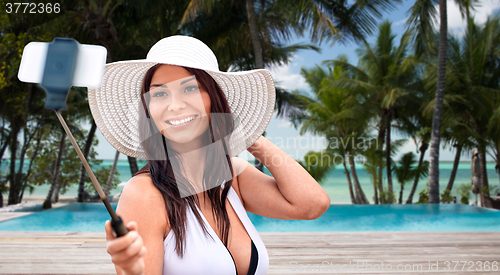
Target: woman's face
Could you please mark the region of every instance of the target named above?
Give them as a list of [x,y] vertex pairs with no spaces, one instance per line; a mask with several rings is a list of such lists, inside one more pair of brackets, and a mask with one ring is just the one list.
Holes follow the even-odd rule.
[[179,145],[188,143],[200,137],[208,129],[208,125],[211,103],[208,92],[199,84],[194,76],[182,67],[173,65],[164,65],[158,67],[153,76],[149,90],[149,111],[154,122],[157,127],[168,140],[171,145]]

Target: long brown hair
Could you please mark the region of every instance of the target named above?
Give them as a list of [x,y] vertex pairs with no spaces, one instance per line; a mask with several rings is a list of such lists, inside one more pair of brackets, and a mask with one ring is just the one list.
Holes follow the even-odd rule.
[[[194,195],[182,197],[179,190],[192,190],[188,180],[180,174],[174,177],[173,166],[178,161],[171,161],[167,152],[165,138],[151,121],[148,107],[149,101],[149,89],[153,75],[161,64],[156,64],[146,72],[141,89],[141,103],[143,107],[139,115],[139,127],[141,144],[149,160],[147,164],[133,176],[148,172],[154,184],[162,194],[166,207],[170,227],[175,236],[176,244],[175,248],[178,255],[183,258],[186,233],[186,211],[188,204],[192,210],[206,235],[211,236],[205,227],[201,215],[195,208],[199,203],[198,197]],[[217,225],[221,230],[223,244],[227,246],[230,225],[225,202],[232,183],[233,172],[228,149],[224,141],[224,137],[228,137],[234,128],[234,123],[231,118],[224,121],[210,119],[209,126],[205,135],[206,141],[213,145],[207,147],[208,152],[205,161],[205,169],[203,173],[203,185],[212,207],[212,211]],[[221,88],[209,74],[202,70],[184,67],[188,71],[195,76],[199,84],[208,92],[211,102],[210,114],[222,113],[231,114],[230,107]],[[206,182],[213,182],[223,177],[224,173],[231,173],[231,179],[225,182],[224,188],[213,188],[208,190]],[[225,161],[210,159],[220,155],[225,155]],[[176,153],[172,155],[169,147],[170,157],[175,157]],[[158,159],[158,151],[162,154]],[[222,116],[227,118],[232,116]]]

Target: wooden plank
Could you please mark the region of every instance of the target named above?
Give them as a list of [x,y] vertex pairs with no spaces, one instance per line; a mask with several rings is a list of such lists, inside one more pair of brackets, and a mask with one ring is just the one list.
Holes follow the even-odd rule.
[[[430,274],[469,274],[473,271],[477,274],[500,274],[498,270],[476,271],[477,264],[474,265],[472,271],[465,270],[471,266],[470,261],[484,263],[488,261],[490,266],[495,260],[500,266],[500,234],[496,232],[314,232],[300,233],[260,233],[268,251],[270,262],[268,274]],[[106,251],[105,232],[0,232],[0,274],[115,274],[114,267]],[[459,264],[454,270],[451,261],[467,261],[469,265]],[[450,270],[446,271],[446,261],[450,261]],[[381,269],[382,263],[386,269]],[[389,264],[393,269],[388,270]]]

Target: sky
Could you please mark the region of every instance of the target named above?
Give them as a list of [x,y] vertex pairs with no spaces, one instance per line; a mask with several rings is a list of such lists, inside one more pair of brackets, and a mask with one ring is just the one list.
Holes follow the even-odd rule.
[[[359,46],[353,43],[347,45],[323,43],[320,47],[321,53],[309,50],[298,52],[291,60],[289,64],[277,67],[268,68],[273,76],[276,86],[289,90],[297,90],[307,91],[309,87],[300,73],[301,68],[310,68],[321,64],[324,60],[335,59],[341,54],[345,54],[352,64],[357,64],[358,58],[355,49]],[[311,150],[319,151],[325,148],[325,140],[307,133],[301,136],[298,129],[294,128],[288,121],[273,117],[266,130],[266,138],[272,142],[295,159],[302,159],[304,154]],[[384,14],[384,18],[392,22],[392,31],[398,35],[394,41],[399,41],[401,35],[404,31],[408,10],[415,2],[406,0],[393,11]],[[465,23],[454,1],[447,0],[449,33],[459,36],[463,33]],[[480,6],[471,13],[477,23],[484,23],[488,15],[493,14],[500,11],[500,0],[480,0]],[[95,134],[99,140],[99,144],[96,150],[100,159],[113,159],[116,151],[104,138],[98,130]],[[440,148],[440,161],[453,161],[455,155],[453,150]],[[411,151],[417,154],[417,148],[413,141],[409,140],[395,157],[397,160],[401,154]],[[290,44],[299,43],[310,43],[308,37],[295,37]],[[239,157],[249,160],[254,158],[245,150]],[[373,44],[377,32],[366,40]],[[392,139],[403,138],[393,132]],[[462,161],[471,159],[467,156],[462,156]],[[121,154],[120,159],[125,160],[126,156]],[[424,158],[428,160],[428,151]]]

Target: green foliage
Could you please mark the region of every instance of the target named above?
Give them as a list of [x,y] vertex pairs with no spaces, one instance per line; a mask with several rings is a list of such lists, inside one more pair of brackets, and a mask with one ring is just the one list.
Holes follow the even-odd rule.
[[[33,164],[32,173],[29,178],[29,182],[31,186],[39,186],[47,184],[52,184],[54,173],[54,165],[57,158],[62,129],[57,125],[47,125],[45,128],[45,134],[42,140],[42,148],[39,154],[39,157],[35,159]],[[81,161],[71,143],[68,137],[66,137],[65,146],[58,179],[61,184],[60,194],[66,194],[68,187],[79,183]],[[101,167],[93,172],[104,190],[108,177],[111,170],[111,166],[107,167]],[[99,140],[94,138],[88,161],[91,168],[101,164],[102,160],[96,159],[97,152],[93,148],[98,145]],[[80,134],[73,134],[80,148],[84,148],[85,138],[88,131],[82,130]],[[87,174],[85,189],[92,194],[96,191]],[[116,187],[120,183],[119,178],[119,173],[116,169],[113,182],[112,189]],[[34,150],[33,145],[28,152],[30,153]]]
[[[102,189],[104,190],[112,167],[112,165],[111,165],[107,167],[101,167],[95,171],[93,171]],[[92,182],[91,181],[89,176],[87,174],[86,179],[85,189],[89,194],[93,194],[97,192]],[[118,169],[116,169],[115,172],[112,185],[111,190],[115,189],[120,183],[119,177],[120,173],[119,174]]]
[[426,189],[423,189],[419,194],[419,198],[418,202],[415,202],[418,204],[429,203],[429,184],[427,181],[427,185]]
[[397,179],[403,188],[406,183],[412,180],[413,180],[417,173],[417,171],[415,165],[417,163],[415,154],[413,152],[409,152],[404,154],[403,154],[400,159],[396,164],[394,167],[394,171]]
[[453,197],[450,195],[451,191],[447,189],[441,194],[441,202],[444,203],[449,203],[453,201]]
[[461,203],[465,204],[469,204],[469,198],[465,197],[461,197],[460,202]]
[[458,194],[461,196],[460,201],[461,203],[468,204],[471,197],[472,186],[473,185],[464,183],[464,184],[459,185],[457,189]]
[[326,177],[328,172],[335,168],[335,163],[331,160],[335,160],[333,155],[323,151],[319,152],[309,151],[304,157],[304,161],[298,160],[297,162],[315,179],[318,183],[322,183],[322,182]]
[[382,199],[386,202],[391,201],[395,201],[395,197],[394,192],[390,192],[387,187],[384,187],[382,192],[379,192],[379,197]]
[[499,194],[500,188],[497,186],[484,186],[481,193],[489,196],[496,195],[498,192]]

